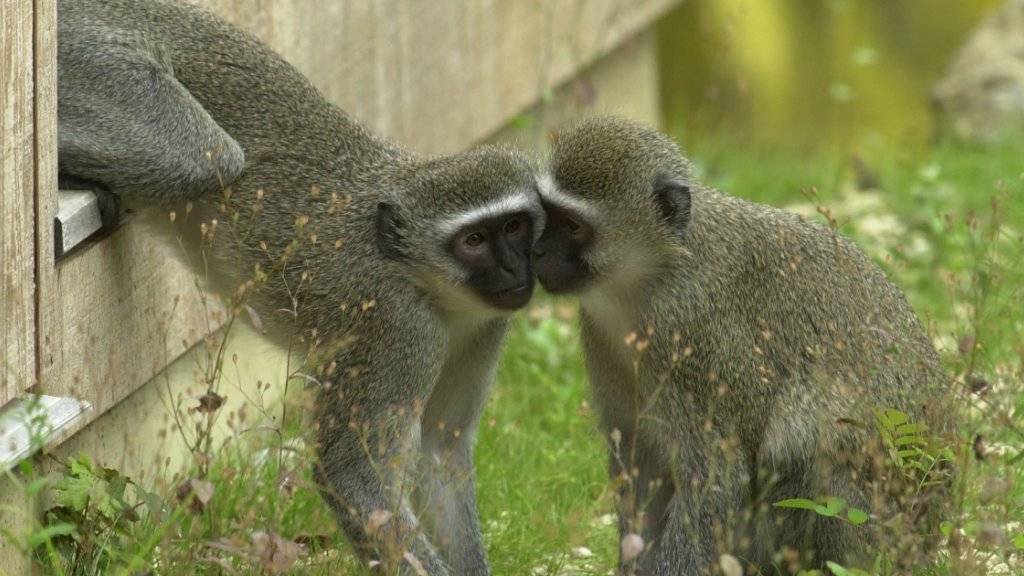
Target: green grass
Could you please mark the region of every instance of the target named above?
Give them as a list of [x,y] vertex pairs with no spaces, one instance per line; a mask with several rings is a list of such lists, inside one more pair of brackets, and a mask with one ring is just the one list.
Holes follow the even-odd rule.
[[[862,149],[860,157],[875,177],[879,190],[856,190],[849,158],[833,153],[744,148],[742,143],[722,142],[692,148],[697,170],[712,184],[734,195],[782,206],[818,201],[831,208],[842,228],[886,268],[927,323],[952,373],[985,378],[991,387],[984,397],[963,393],[966,419],[961,434],[968,444],[980,435],[988,450],[983,460],[970,459],[962,473],[968,482],[963,510],[952,522],[962,534],[964,560],[942,560],[930,574],[981,574],[1020,571],[1024,544],[1024,461],[1017,457],[1024,449],[1024,305],[1024,142],[988,149],[947,141],[927,150]],[[608,574],[614,567],[618,547],[606,474],[605,444],[587,404],[587,390],[572,302],[541,297],[511,330],[496,386],[481,423],[476,454],[479,508],[494,574]],[[260,531],[312,543],[313,552],[293,565],[293,574],[361,573],[340,537],[308,476],[308,452],[265,452],[266,459],[253,457],[254,447],[238,441],[220,452],[211,469],[212,496],[200,512],[174,506],[176,496],[163,493],[141,516],[118,527],[94,520],[94,550],[106,543],[107,564],[88,563],[72,574],[114,573],[135,561],[132,573],[147,567],[159,574],[226,573],[267,574],[266,543],[253,533]],[[998,237],[990,234],[993,199],[998,198],[1003,227]],[[968,335],[977,341],[976,354],[963,354],[958,348]]]

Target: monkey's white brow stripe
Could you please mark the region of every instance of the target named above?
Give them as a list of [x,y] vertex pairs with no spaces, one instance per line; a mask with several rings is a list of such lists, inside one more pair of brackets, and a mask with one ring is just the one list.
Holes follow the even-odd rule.
[[595,208],[584,200],[574,196],[565,193],[558,189],[557,185],[549,174],[545,174],[539,178],[539,189],[541,197],[546,201],[557,206],[569,209],[589,219],[594,219],[596,212]]
[[503,214],[526,211],[534,214],[538,208],[536,200],[525,193],[517,193],[497,199],[481,206],[475,207],[465,212],[443,219],[440,223],[440,227],[447,232],[453,232],[473,222]]

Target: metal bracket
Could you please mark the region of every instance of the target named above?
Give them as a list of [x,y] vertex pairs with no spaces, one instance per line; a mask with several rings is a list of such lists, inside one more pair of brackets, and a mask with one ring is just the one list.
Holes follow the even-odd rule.
[[94,192],[86,190],[59,190],[58,195],[58,213],[54,221],[55,256],[59,259],[103,227],[97,196]]

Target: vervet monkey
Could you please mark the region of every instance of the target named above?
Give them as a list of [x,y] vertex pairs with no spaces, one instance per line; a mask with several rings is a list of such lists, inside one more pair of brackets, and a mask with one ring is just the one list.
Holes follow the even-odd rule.
[[902,491],[894,496],[878,450],[869,450],[873,409],[896,409],[917,422],[944,430],[938,410],[925,410],[931,394],[947,381],[931,342],[902,294],[859,249],[829,229],[788,212],[724,195],[700,184],[674,142],[650,128],[624,120],[603,117],[582,122],[556,134],[548,177],[540,185],[548,222],[534,249],[534,268],[547,291],[580,295],[582,337],[593,395],[611,444],[611,476],[623,489],[619,525],[626,542],[645,542],[644,552],[623,559],[622,571],[644,575],[690,575],[710,571],[721,553],[730,553],[765,569],[784,547],[802,552],[807,563],[860,561],[874,533],[872,527],[771,506],[786,499],[832,497],[886,520],[899,513],[913,523],[926,507],[916,507]]
[[[165,0],[59,0],[59,168],[62,181],[86,184],[130,206],[160,206],[159,220],[171,223],[195,261],[236,304],[253,305],[280,342],[301,338],[315,349],[309,372],[320,379],[317,475],[327,500],[359,552],[407,574],[457,575],[489,573],[476,512],[472,456],[474,432],[494,374],[509,314],[529,301],[534,283],[529,251],[544,222],[533,167],[521,154],[490,146],[442,158],[422,158],[368,131],[322,96],[300,73],[263,44],[200,8]],[[409,492],[426,508],[417,516]]]

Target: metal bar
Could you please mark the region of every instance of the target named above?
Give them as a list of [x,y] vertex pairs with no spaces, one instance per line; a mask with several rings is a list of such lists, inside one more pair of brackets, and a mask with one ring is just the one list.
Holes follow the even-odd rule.
[[97,198],[95,192],[82,190],[59,190],[58,195],[58,212],[54,224],[54,234],[56,257],[59,258],[66,254],[93,234],[101,229],[102,222]]

